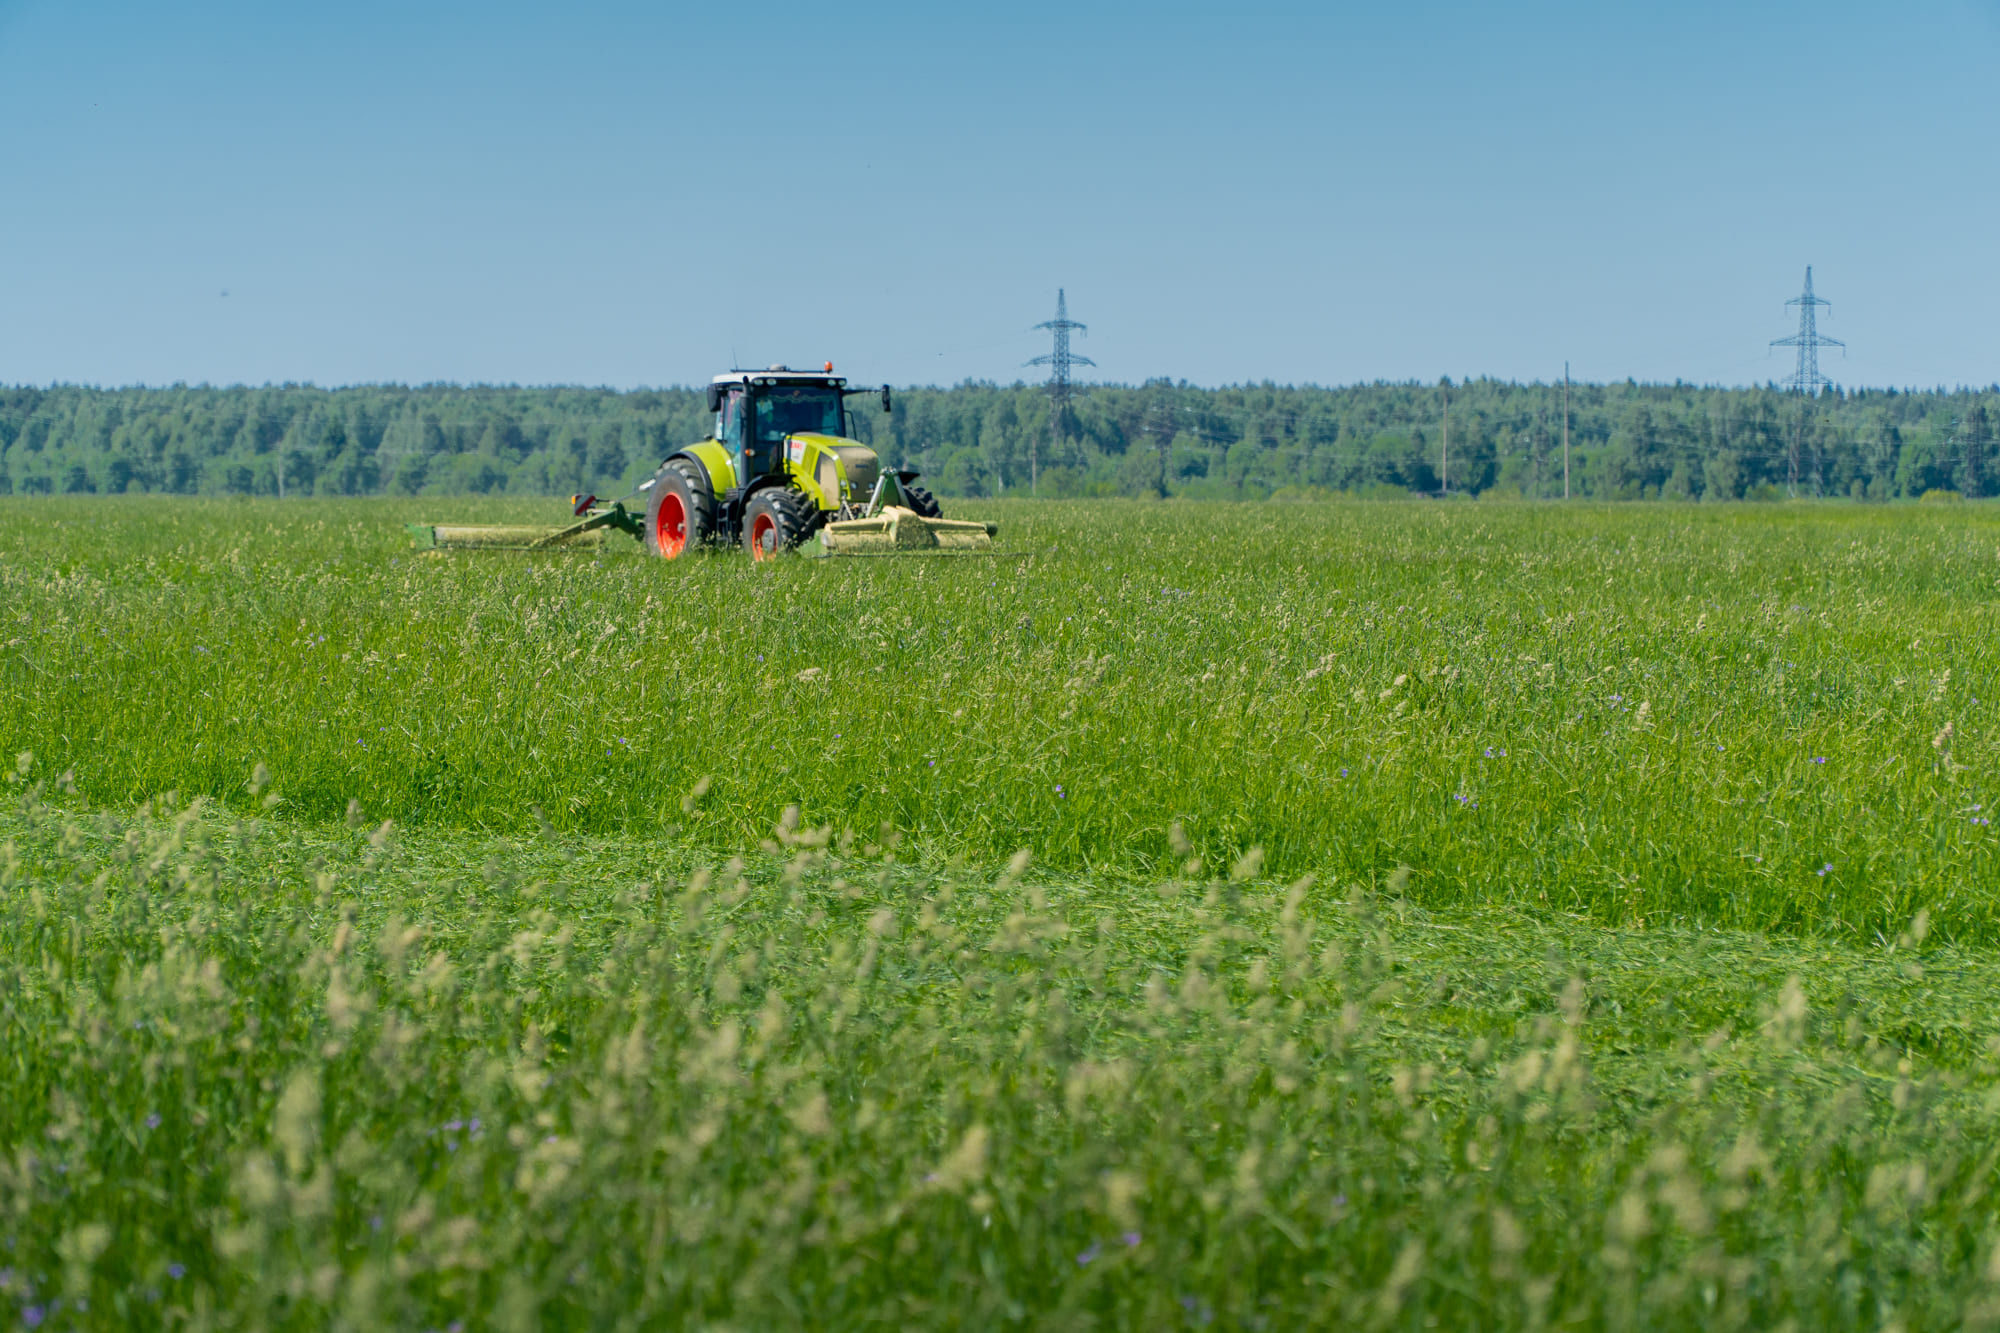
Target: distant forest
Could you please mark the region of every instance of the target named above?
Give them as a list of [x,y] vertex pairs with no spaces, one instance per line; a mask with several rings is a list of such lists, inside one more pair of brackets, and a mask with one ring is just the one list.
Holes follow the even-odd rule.
[[[869,398],[855,398],[856,433],[894,461],[920,468],[945,495],[1146,496],[1247,499],[1342,493],[1380,495],[1441,490],[1448,400],[1450,491],[1535,498],[1563,494],[1563,386],[1482,380],[1328,388],[1263,385],[1207,389],[1162,381],[1133,386],[1080,386],[1059,432],[1042,385],[977,383],[899,391],[886,418]],[[0,493],[148,493],[281,495],[628,493],[668,453],[709,433],[699,390],[621,391],[563,387],[364,386],[332,390],[289,384],[257,388],[0,388]],[[1611,499],[1773,499],[1788,493],[1882,500],[1944,490],[1976,497],[2000,492],[1993,432],[2000,419],[2000,390],[1829,390],[1812,401],[1770,388],[1725,389],[1626,382],[1570,389],[1570,493]]]

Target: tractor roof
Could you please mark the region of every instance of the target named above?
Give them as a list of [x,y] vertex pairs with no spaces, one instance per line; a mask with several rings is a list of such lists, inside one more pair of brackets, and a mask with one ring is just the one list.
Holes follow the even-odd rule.
[[823,372],[797,370],[781,365],[775,365],[762,370],[735,370],[714,376],[712,382],[718,384],[821,384],[839,387],[846,384],[846,377],[833,374],[830,370]]

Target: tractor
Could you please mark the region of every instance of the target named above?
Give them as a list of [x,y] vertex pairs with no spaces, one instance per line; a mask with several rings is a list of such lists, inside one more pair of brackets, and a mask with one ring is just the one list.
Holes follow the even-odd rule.
[[782,365],[715,376],[706,388],[706,405],[716,422],[710,437],[672,453],[642,487],[643,515],[627,509],[623,500],[601,505],[595,496],[571,498],[576,521],[560,529],[411,526],[418,546],[542,549],[599,541],[612,528],[629,533],[652,555],[672,560],[703,548],[739,546],[760,563],[791,551],[813,556],[990,552],[997,529],[992,524],[946,520],[936,499],[908,468],[885,468],[874,450],[855,441],[849,398],[875,394],[884,413],[891,410],[891,390],[852,387],[827,364],[822,372],[796,371]]

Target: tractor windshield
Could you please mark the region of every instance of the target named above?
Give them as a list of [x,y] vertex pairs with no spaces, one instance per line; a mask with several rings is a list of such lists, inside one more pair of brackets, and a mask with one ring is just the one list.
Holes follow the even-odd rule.
[[798,433],[821,433],[834,436],[842,435],[842,398],[838,388],[816,385],[781,385],[764,388],[758,395],[755,406],[756,435],[760,445],[773,445],[788,435]]

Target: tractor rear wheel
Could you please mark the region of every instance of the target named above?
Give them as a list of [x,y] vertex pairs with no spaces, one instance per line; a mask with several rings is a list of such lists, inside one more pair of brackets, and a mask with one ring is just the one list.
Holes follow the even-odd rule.
[[921,517],[934,519],[943,517],[941,506],[933,494],[923,487],[912,485],[904,485],[903,491],[910,509]]
[[818,512],[802,494],[783,487],[771,486],[754,494],[745,508],[742,533],[743,544],[755,561],[768,560],[794,548],[808,537],[817,526]]
[[689,549],[708,545],[714,538],[714,501],[706,480],[698,466],[678,457],[665,462],[656,474],[648,504],[645,545],[650,553],[665,559],[676,559]]

